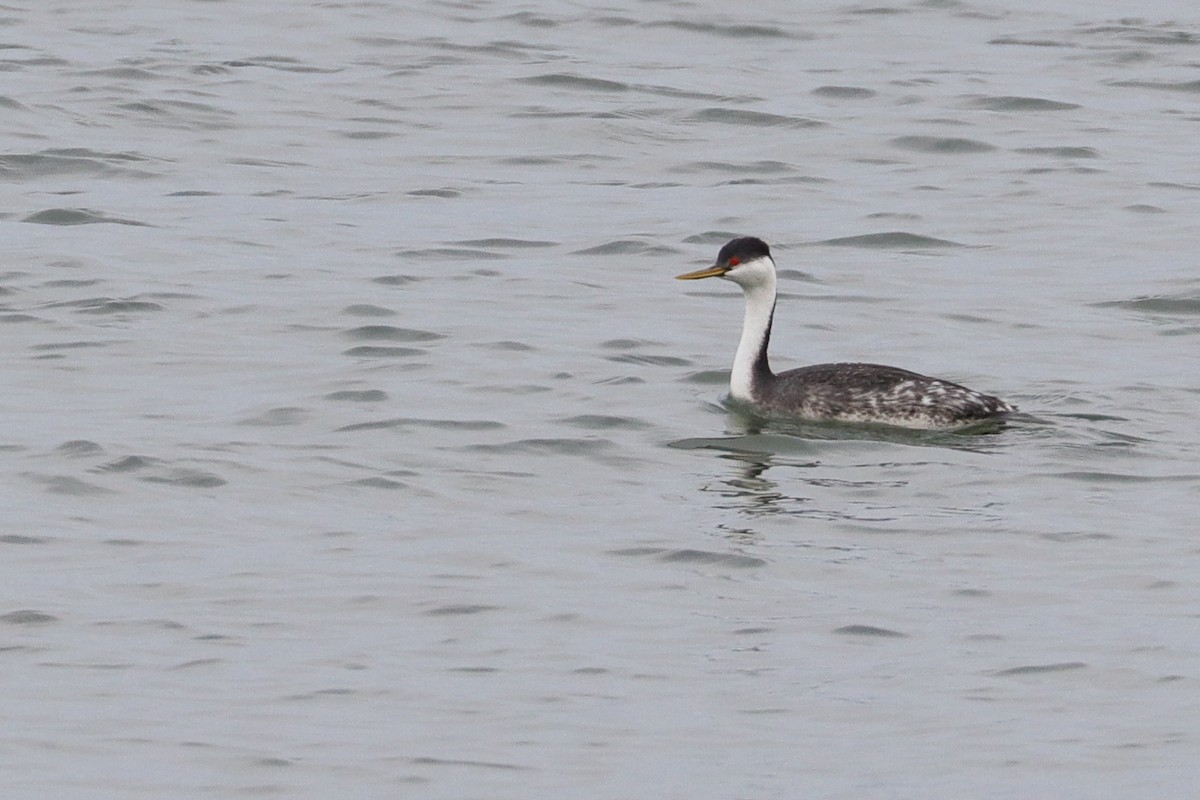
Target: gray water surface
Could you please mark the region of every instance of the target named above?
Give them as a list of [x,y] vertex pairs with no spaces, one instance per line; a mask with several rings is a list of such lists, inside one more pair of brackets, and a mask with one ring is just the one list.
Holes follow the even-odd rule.
[[[74,4],[6,7],[0,17],[0,224],[6,244],[0,294],[5,372],[1,433],[0,640],[5,797],[838,798],[1185,797],[1200,778],[1199,432],[1200,242],[1200,15],[1190,5],[1081,3],[759,3],[529,3],[481,2]],[[743,233],[768,239],[782,271],[773,347],[775,369],[840,359],[883,362],[963,382],[1022,407],[1003,431],[977,437],[757,421],[721,406],[742,308],[736,286],[672,281]]]

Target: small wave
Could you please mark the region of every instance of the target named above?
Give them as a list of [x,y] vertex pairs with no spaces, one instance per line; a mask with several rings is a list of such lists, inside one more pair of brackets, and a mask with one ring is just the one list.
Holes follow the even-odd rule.
[[1100,302],[1091,305],[1097,308],[1116,308],[1150,314],[1177,315],[1193,315],[1200,314],[1200,295],[1185,295],[1181,296],[1158,295],[1154,296],[1142,296],[1129,300]]
[[370,317],[377,317],[394,316],[397,312],[387,308],[370,304],[353,304],[342,309],[341,313],[353,316]]
[[481,260],[497,260],[510,258],[507,254],[475,248],[441,247],[439,248],[413,249],[398,251],[395,255],[402,258],[424,259]]
[[653,547],[635,547],[608,551],[612,555],[641,558],[650,557],[669,563],[720,565],[741,568],[755,568],[767,566],[769,562],[761,558],[734,553],[725,553],[692,548],[676,549]]
[[916,135],[898,137],[892,140],[892,144],[898,147],[917,152],[943,154],[963,154],[987,152],[998,149],[993,145],[982,141],[967,138]]
[[1200,474],[1162,475],[1148,475],[1125,473],[1104,472],[1092,470],[1081,470],[1056,473],[1057,477],[1089,483],[1145,484],[1170,483],[1174,482],[1185,483],[1200,481]]
[[33,625],[53,623],[59,621],[59,618],[53,615],[32,609],[20,609],[0,615],[0,622],[16,625]]
[[673,248],[632,240],[616,240],[592,247],[571,252],[574,255],[675,255],[681,252]]
[[379,476],[361,479],[348,482],[351,485],[390,490],[406,489],[409,488],[409,484],[390,478]]
[[534,85],[598,91],[610,93],[628,91],[630,87],[625,83],[603,79],[592,78],[566,73],[549,73],[541,75],[528,77],[520,80],[521,82]]
[[863,624],[851,624],[834,629],[834,633],[845,635],[849,635],[882,638],[902,638],[908,635],[894,630]]
[[722,245],[732,238],[745,235],[741,233],[722,230],[716,231],[708,231],[686,237],[683,241],[688,244],[717,245]]
[[400,417],[383,420],[352,424],[337,428],[335,432],[352,432],[356,431],[411,427],[411,426],[455,430],[492,430],[506,427],[503,423],[491,420],[419,418]]
[[560,421],[564,424],[589,430],[604,430],[621,429],[638,430],[648,428],[649,424],[642,420],[630,417],[594,414],[584,414],[564,418]]
[[761,160],[752,162],[695,161],[670,167],[670,171],[678,173],[717,172],[723,172],[741,175],[754,174],[778,174],[795,172],[795,168],[789,163],[772,160]]
[[462,191],[450,188],[432,188],[428,189],[420,189],[407,192],[409,196],[423,197],[426,196],[444,198],[448,199],[458,197],[462,195]]
[[1189,81],[1117,81],[1110,85],[1127,88],[1140,88],[1176,92],[1195,93],[1200,92],[1200,80],[1193,80]]
[[563,438],[534,438],[517,440],[503,443],[468,445],[465,449],[470,451],[501,454],[522,453],[544,453],[568,455],[587,455],[612,448],[613,443],[606,440],[562,437]]
[[441,334],[429,331],[378,324],[358,327],[344,331],[341,334],[354,340],[365,341],[428,342],[446,338],[445,334]]
[[429,765],[439,767],[445,766],[452,767],[468,767],[488,770],[523,771],[532,769],[531,767],[519,764],[466,759],[456,759],[426,756],[420,756],[409,759],[410,763],[419,766]]
[[91,471],[100,472],[124,473],[162,466],[163,462],[160,459],[136,455],[128,455],[100,465]]
[[823,86],[813,89],[811,93],[818,96],[837,99],[867,99],[877,96],[877,92],[868,88],[851,86]]
[[473,345],[480,348],[505,352],[534,352],[539,348],[522,342],[510,340],[501,340],[493,342],[484,342]]
[[1078,47],[1078,45],[1059,39],[1041,38],[1026,38],[1015,36],[1003,36],[989,40],[986,44],[995,45],[1009,45],[1054,48],[1071,48]]
[[397,286],[401,286],[422,281],[424,277],[401,274],[374,277],[371,281],[382,285]]
[[775,127],[808,128],[824,127],[826,123],[809,118],[788,116],[764,112],[718,107],[714,107],[699,110],[690,115],[690,119],[699,122],[711,122],[761,127]]
[[101,315],[106,314],[115,314],[141,312],[152,312],[165,310],[165,306],[155,302],[126,299],[125,300],[102,298],[95,298],[70,304],[77,307],[77,313]]
[[689,548],[667,551],[659,557],[663,562],[674,563],[705,564],[731,566],[741,568],[753,568],[767,566],[768,562],[761,558],[738,554],[722,553]]
[[344,350],[341,354],[353,357],[372,358],[402,358],[423,355],[428,351],[417,348],[391,346],[361,345]]
[[221,66],[235,69],[240,68],[257,67],[288,72],[330,74],[341,72],[344,67],[319,67],[307,65],[294,58],[278,56],[261,56],[220,62]]
[[192,468],[173,468],[164,471],[160,474],[143,476],[140,480],[150,483],[155,483],[188,488],[214,488],[226,485],[226,480],[210,472]]
[[130,219],[109,216],[103,213],[86,209],[58,208],[52,208],[34,213],[22,219],[23,222],[39,224],[66,226],[88,224],[117,224],[135,226],[150,227],[148,223]]
[[57,351],[104,347],[109,346],[110,342],[94,341],[68,341],[66,342],[56,342],[33,345],[29,348],[36,351]]
[[1200,191],[1200,184],[1194,183],[1184,183],[1169,181],[1151,181],[1146,185],[1156,188],[1162,188],[1175,189],[1189,191]]
[[999,676],[1013,676],[1043,674],[1057,672],[1073,671],[1087,667],[1085,662],[1061,662],[1057,663],[1019,666],[995,671],[993,674]]
[[538,240],[532,240],[505,238],[488,238],[482,239],[468,240],[457,242],[458,245],[475,248],[490,248],[492,247],[518,249],[555,247],[557,242]]
[[344,138],[351,140],[364,141],[373,141],[396,137],[400,135],[396,132],[375,130],[357,130],[355,131],[345,131],[338,134]]
[[130,66],[120,66],[83,70],[76,73],[81,76],[92,77],[102,77],[115,78],[123,80],[158,80],[161,76],[152,71]]
[[693,362],[687,359],[672,356],[639,354],[622,354],[608,357],[608,361],[619,363],[635,364],[657,366],[683,367],[692,366]]
[[[228,163],[232,165],[274,168],[284,169],[311,166],[303,162],[282,160],[280,159],[270,159],[242,157],[228,159]],[[273,195],[280,195],[291,194],[285,190],[278,190],[271,193]]]
[[689,373],[682,380],[687,383],[709,386],[717,386],[729,384],[730,370],[719,370],[702,370]]
[[799,455],[810,455],[818,450],[816,443],[799,437],[777,434],[756,433],[742,436],[716,437],[694,437],[668,442],[667,446],[673,449],[688,450],[714,450],[721,452],[740,454]]
[[631,350],[647,346],[656,346],[660,343],[642,339],[624,338],[605,340],[600,346],[606,349],[627,350]]
[[47,492],[80,497],[97,495],[112,494],[113,490],[71,476],[61,475],[49,475],[29,473],[25,476],[45,487]]
[[70,457],[84,457],[93,456],[104,452],[104,448],[99,444],[93,441],[87,440],[69,440],[58,446],[55,450],[56,453]]
[[142,117],[142,122],[162,127],[181,129],[210,130],[224,130],[232,127],[235,113],[209,104],[186,101],[158,99],[160,100],[144,100],[120,104],[116,106],[128,116]]
[[500,18],[507,21],[511,21],[529,27],[542,29],[558,27],[560,23],[553,19],[544,15],[526,11],[513,13]]
[[960,243],[902,231],[893,231],[835,238],[817,242],[818,245],[902,250],[911,249],[944,248],[965,247]]
[[778,26],[751,24],[719,24],[676,19],[670,20],[656,21],[645,23],[645,27],[664,27],[693,32],[709,34],[725,39],[742,38],[784,38],[800,40],[809,40],[815,37],[809,34],[794,34]]
[[5,534],[0,536],[0,544],[19,545],[28,545],[45,544],[53,541],[47,537],[32,536],[21,534]]
[[289,406],[270,409],[252,417],[239,420],[236,424],[243,426],[268,427],[294,426],[302,423],[309,413],[303,408]]
[[381,402],[387,400],[389,396],[388,393],[382,390],[342,390],[329,393],[324,396],[324,399],[334,401],[365,402]]
[[0,173],[6,181],[17,181],[41,179],[50,176],[76,175],[90,177],[121,177],[144,178],[154,177],[155,173],[145,170],[132,168],[131,164],[149,162],[149,158],[133,153],[120,153],[97,151],[84,148],[60,148],[44,150],[32,153],[0,155]]
[[971,105],[978,108],[996,111],[1060,111],[1078,109],[1081,105],[1074,103],[1057,101],[1034,97],[1012,96],[992,96],[990,97],[979,97],[972,100]]
[[500,606],[481,604],[451,604],[436,607],[423,612],[427,615],[434,616],[449,616],[472,615],[491,611],[500,610]]
[[1042,147],[1017,148],[1016,152],[1037,155],[1047,155],[1060,158],[1099,158],[1099,153],[1094,148],[1083,146],[1048,146]]

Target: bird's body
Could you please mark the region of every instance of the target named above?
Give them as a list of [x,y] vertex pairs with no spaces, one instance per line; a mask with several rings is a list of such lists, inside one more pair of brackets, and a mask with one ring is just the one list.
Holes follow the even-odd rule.
[[775,266],[766,243],[754,237],[734,239],[723,247],[714,266],[677,277],[688,280],[718,276],[739,284],[744,291],[746,304],[743,329],[730,377],[730,394],[733,400],[769,414],[790,415],[817,421],[885,424],[918,429],[958,429],[1001,419],[1015,408],[1004,401],[952,382],[893,367],[866,363],[833,363],[798,368],[775,375],[770,369],[767,353],[776,299]]

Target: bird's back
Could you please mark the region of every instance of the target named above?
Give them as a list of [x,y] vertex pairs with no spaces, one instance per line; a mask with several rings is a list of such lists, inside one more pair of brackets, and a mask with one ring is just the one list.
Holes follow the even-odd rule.
[[754,397],[754,403],[769,411],[786,413],[815,420],[898,425],[911,428],[944,429],[960,427],[998,417],[1015,409],[1001,399],[972,390],[955,383],[888,366],[862,363],[834,363],[809,366],[783,372],[756,388],[760,396]]

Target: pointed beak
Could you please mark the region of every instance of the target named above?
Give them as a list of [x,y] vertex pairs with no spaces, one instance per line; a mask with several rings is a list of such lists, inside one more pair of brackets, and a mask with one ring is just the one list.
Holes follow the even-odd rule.
[[729,267],[724,265],[717,264],[706,268],[675,276],[679,280],[692,280],[722,276],[729,271]]

